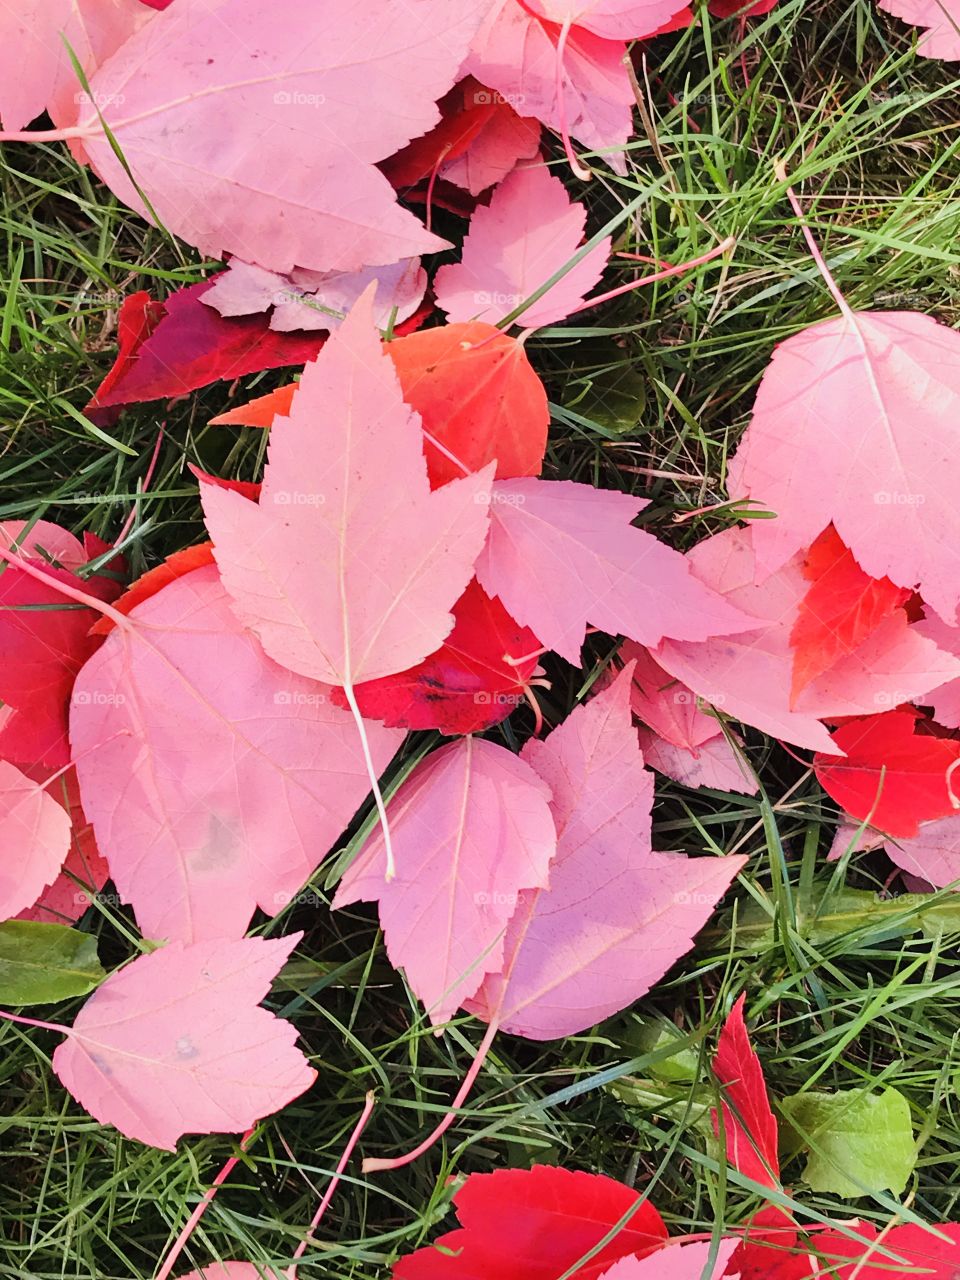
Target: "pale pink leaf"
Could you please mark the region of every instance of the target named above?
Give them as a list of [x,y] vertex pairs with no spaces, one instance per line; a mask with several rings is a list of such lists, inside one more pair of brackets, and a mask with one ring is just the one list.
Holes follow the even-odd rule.
[[921,878],[938,888],[952,887],[956,889],[960,880],[960,813],[922,824],[915,836],[896,840],[885,838],[882,843],[891,860],[905,871]]
[[503,180],[519,162],[531,160],[538,156],[541,136],[540,124],[505,108],[494,111],[489,120],[460,156],[443,164],[438,176],[477,195]]
[[689,788],[705,787],[723,791],[752,795],[758,792],[760,785],[721,733],[693,748],[677,746],[650,730],[641,727],[638,731],[638,740],[647,766]]
[[755,545],[759,521],[744,529],[731,528],[698,544],[687,556],[693,573],[756,623],[753,631],[694,644],[666,640],[653,654],[658,663],[710,705],[773,736],[806,748],[834,754],[838,753],[821,721],[836,717],[878,713],[923,694],[957,671],[955,659],[911,628],[903,609],[883,621],[859,646],[809,683],[791,706],[791,688],[794,653],[790,640],[797,612],[809,585],[803,573],[803,556],[798,555],[767,577],[758,566]]
[[452,87],[482,13],[474,0],[444,0],[442,6],[418,0],[370,0],[346,7],[338,0],[277,0],[266,8],[261,0],[177,0],[128,41],[91,79],[92,96],[124,157],[118,158],[93,107],[86,107],[79,122],[89,156],[101,177],[127,205],[150,218],[140,186],[161,224],[214,259],[230,254],[284,273],[298,266],[320,271],[349,271],[396,262],[446,245],[397,204],[393,190],[374,165],[438,122],[437,100]]
[[848,853],[867,852],[883,846],[884,835],[868,826],[863,827],[851,818],[845,818],[836,829],[826,861],[835,862]]
[[880,8],[905,22],[922,29],[917,50],[921,56],[949,61],[960,61],[960,0],[878,0]]
[[70,847],[71,825],[69,815],[45,789],[7,761],[0,760],[0,909],[0,920],[6,920],[33,906],[44,889],[56,880]]
[[622,149],[632,134],[635,100],[624,62],[626,50],[622,42],[606,40],[578,28],[572,30],[566,45],[560,81],[565,109],[561,112],[558,94],[558,46],[561,29],[555,24],[545,23],[518,0],[493,0],[485,6],[483,19],[463,69],[502,95],[521,116],[532,116],[559,133],[564,115],[570,135],[591,149],[608,151],[607,159],[616,169],[623,170]]
[[574,1034],[621,1010],[646,993],[685,952],[746,860],[740,857],[694,859],[651,851],[652,773],[645,771],[630,713],[630,666],[612,684],[575,711],[544,741],[530,740],[521,754],[550,787],[559,840],[558,853],[550,869],[550,889],[524,893],[507,929],[502,973],[490,976],[465,1007],[508,1031],[541,1041]]
[[[709,1261],[712,1246],[710,1242],[668,1244],[665,1248],[639,1258],[635,1257],[622,1258],[601,1276],[599,1280],[703,1280],[705,1269]],[[709,1274],[710,1280],[737,1280],[737,1275],[728,1273],[727,1268],[734,1253],[741,1243],[737,1237],[720,1241],[714,1265]]]
[[[116,627],[78,675],[71,710],[71,735],[84,806],[121,897],[132,905],[145,936],[186,941],[242,936],[257,906],[274,916],[307,881],[368,794],[369,784],[358,735],[351,715],[333,704],[327,687],[295,675],[274,663],[235,618],[214,566],[206,566],[177,579],[130,612],[131,629]],[[375,765],[382,771],[402,740],[404,733],[371,721],[366,727]]]
[[[954,679],[938,686],[924,695],[921,701],[933,709],[935,720],[947,728],[960,729],[960,679]],[[960,657],[960,627],[949,626],[933,613],[913,625],[913,630],[935,643],[940,650]]]
[[140,27],[156,15],[139,0],[18,0],[0,6],[0,119],[5,130],[20,130],[47,109],[58,126],[73,125],[90,100],[73,68],[67,44],[88,77]]
[[716,595],[693,576],[684,557],[646,532],[631,527],[631,521],[647,502],[626,494],[575,482],[522,479],[496,482],[491,488],[491,531],[475,571],[486,593],[498,596],[511,615],[534,632],[544,644],[577,666],[588,623],[614,635],[622,634],[645,645],[656,645],[665,636],[697,640],[713,634],[734,633],[751,626],[751,620]]
[[234,1261],[210,1263],[204,1268],[179,1277],[179,1280],[268,1280],[272,1276],[277,1276],[285,1280],[296,1280],[296,1267],[277,1272],[263,1266],[258,1267],[249,1263]]
[[[472,216],[459,263],[443,266],[433,281],[437,302],[452,323],[477,319],[496,325],[542,286],[573,257],[583,242],[586,219],[586,207],[570,200],[563,182],[543,166],[517,168],[494,191],[488,206],[480,205]],[[536,328],[562,320],[572,312],[600,279],[609,257],[611,242],[608,236],[514,321],[525,328]]]
[[289,416],[275,419],[259,504],[211,484],[200,486],[204,512],[223,579],[241,619],[259,635],[268,654],[289,669],[342,687],[390,675],[416,665],[440,646],[454,623],[451,608],[467,586],[488,525],[488,494],[494,466],[430,491],[419,415],[404,403],[394,364],[384,352],[371,317],[372,293],[368,290],[311,365],[307,364]]
[[704,712],[699,706],[696,694],[657,663],[647,648],[627,639],[620,647],[620,658],[623,663],[634,662],[634,671],[631,698],[632,712],[657,735],[675,746],[689,749],[715,738],[721,731],[717,718]]
[[526,762],[495,743],[468,736],[433,753],[407,779],[388,806],[396,863],[396,876],[387,882],[383,836],[377,831],[343,879],[333,906],[376,900],[391,962],[403,971],[435,1024],[444,1023],[503,961],[504,931],[522,891],[546,886],[549,866],[557,850],[556,830],[549,806],[550,789]]
[[240,1133],[303,1093],[317,1077],[296,1044],[297,1029],[257,1006],[303,934],[278,939],[217,940],[185,946],[177,942],[140,958],[108,978],[86,1001],[53,1058],[54,1070],[70,1093],[102,1124],[111,1124],[127,1137],[170,1151],[183,1133]]
[[334,330],[370,284],[376,285],[373,319],[378,328],[386,329],[391,320],[400,323],[414,313],[422,300],[426,289],[427,279],[418,259],[409,259],[390,266],[369,268],[353,273],[335,272],[321,273],[297,268],[287,276],[235,258],[226,270],[215,277],[212,286],[203,294],[202,301],[224,316],[248,315],[273,309],[269,326],[276,331],[313,330]]
[[813,325],[779,345],[761,381],[750,425],[729,468],[729,492],[738,499],[748,498],[776,512],[778,518],[756,521],[752,528],[759,575],[771,574],[812,543],[831,522],[862,568],[874,578],[886,578],[921,595],[949,623],[955,623],[960,591],[960,459],[952,425],[960,413],[960,334],[926,315],[903,312],[862,312]]
[[606,39],[624,41],[651,35],[667,24],[685,5],[685,0],[525,0],[526,5],[532,12],[549,21],[561,25],[566,22]]

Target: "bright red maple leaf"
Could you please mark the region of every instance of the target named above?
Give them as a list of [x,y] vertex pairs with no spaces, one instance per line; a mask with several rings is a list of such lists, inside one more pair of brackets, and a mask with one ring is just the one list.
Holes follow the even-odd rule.
[[813,764],[821,785],[842,808],[858,821],[865,821],[891,836],[916,836],[919,824],[956,812],[949,781],[950,772],[960,757],[960,741],[918,732],[918,714],[911,709],[898,709],[881,715],[848,720],[830,735],[836,746],[846,753],[844,757],[817,754]]
[[[748,1178],[777,1190],[779,1186],[778,1132],[776,1120],[771,1110],[761,1064],[751,1044],[744,1020],[745,995],[741,995],[724,1024],[713,1063],[713,1070],[723,1089],[726,1100],[722,1103],[723,1135],[727,1157],[734,1167]],[[720,1134],[719,1118],[715,1110],[712,1115],[715,1134]]]

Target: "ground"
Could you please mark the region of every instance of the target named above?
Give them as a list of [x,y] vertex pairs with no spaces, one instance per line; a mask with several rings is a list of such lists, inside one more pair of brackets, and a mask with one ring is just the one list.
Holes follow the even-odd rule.
[[[715,21],[650,46],[646,84],[650,124],[639,129],[625,179],[600,171],[586,191],[594,230],[642,195],[635,219],[618,227],[618,248],[676,262],[700,255],[728,234],[738,241],[730,259],[638,292],[529,339],[529,356],[548,381],[553,417],[546,474],[644,493],[649,524],[681,547],[729,523],[723,474],[775,342],[834,312],[772,167],[783,156],[835,277],[853,307],[921,309],[954,326],[960,323],[960,130],[952,68],[914,56],[910,30],[878,13],[872,0],[784,1],[764,19]],[[803,760],[753,733],[747,743],[765,786],[760,798],[741,799],[658,783],[655,848],[747,853],[750,865],[719,916],[651,997],[593,1032],[544,1046],[501,1036],[462,1117],[445,1141],[410,1169],[363,1179],[354,1163],[301,1267],[301,1276],[348,1280],[387,1275],[390,1260],[449,1227],[450,1175],[542,1161],[595,1170],[644,1186],[676,1232],[744,1221],[753,1200],[721,1175],[696,1105],[714,1097],[706,1068],[719,1020],[742,990],[773,1097],[806,1087],[847,1088],[893,1083],[908,1097],[922,1148],[909,1203],[925,1219],[957,1216],[960,1127],[960,977],[950,910],[926,930],[883,858],[826,864],[835,817]],[[113,537],[136,502],[135,574],[202,535],[197,489],[187,463],[250,480],[262,461],[263,433],[207,429],[214,413],[287,379],[282,372],[214,386],[179,403],[134,408],[104,435],[94,435],[79,412],[112,360],[117,302],[142,287],[160,294],[202,277],[202,263],[127,212],[60,146],[5,146],[2,160],[0,371],[0,519],[40,516]],[[479,1039],[479,1024],[466,1017],[438,1040],[386,959],[369,911],[331,914],[307,902],[292,906],[289,920],[308,934],[272,1005],[296,1024],[321,1078],[309,1095],[266,1124],[195,1234],[186,1258],[196,1267],[216,1258],[288,1261],[370,1089],[381,1099],[364,1141],[365,1154],[395,1154],[413,1145],[448,1103]],[[234,1145],[228,1138],[194,1138],[172,1156],[125,1140],[87,1117],[50,1074],[54,1035],[3,1028],[0,1277],[145,1280]],[[785,1167],[799,1212],[890,1217],[883,1198],[841,1203],[802,1187],[800,1160]],[[650,1049],[649,1022],[659,1016],[679,1029],[687,1079],[664,1082],[669,1049]],[[557,661],[544,713],[554,723],[572,707],[584,677]],[[103,902],[94,921],[105,963],[123,957],[120,909]],[[146,495],[137,496],[161,423],[166,427],[158,468]],[[512,747],[531,731],[522,712],[499,731]],[[610,657],[611,641],[597,637],[589,656],[598,666]],[[844,886],[871,891],[854,905],[836,894]],[[314,888],[325,902],[329,876],[319,872]]]

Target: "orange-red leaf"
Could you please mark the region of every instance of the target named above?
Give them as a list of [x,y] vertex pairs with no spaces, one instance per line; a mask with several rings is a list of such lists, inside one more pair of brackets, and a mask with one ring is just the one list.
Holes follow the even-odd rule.
[[[745,996],[741,996],[734,1006],[722,1030],[713,1064],[714,1073],[724,1089],[726,1101],[722,1103],[723,1131],[728,1161],[744,1176],[776,1190],[779,1186],[778,1135],[777,1123],[771,1109],[761,1065],[751,1045],[743,1014]],[[719,1117],[713,1111],[714,1132],[719,1134]]]

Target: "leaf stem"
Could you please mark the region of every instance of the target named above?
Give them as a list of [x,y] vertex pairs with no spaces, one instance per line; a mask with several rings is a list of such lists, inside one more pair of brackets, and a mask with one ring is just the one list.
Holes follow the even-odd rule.
[[346,682],[343,686],[344,693],[359,733],[366,767],[378,814],[383,835],[386,860],[386,880],[390,881],[395,877],[396,869],[391,835],[387,813],[375,767],[363,718],[356,700],[352,682]]
[[568,313],[573,315],[627,293],[637,288],[680,274],[709,262],[736,247],[736,237],[730,236],[715,247],[699,257],[665,269],[618,287],[603,294],[587,299]]
[[[841,292],[810,230],[795,191],[791,186],[786,185],[786,195],[798,220],[812,258],[827,287],[844,316],[853,321],[854,313]],[[774,169],[777,179],[782,182],[789,183],[785,162],[778,158],[774,163]]]

